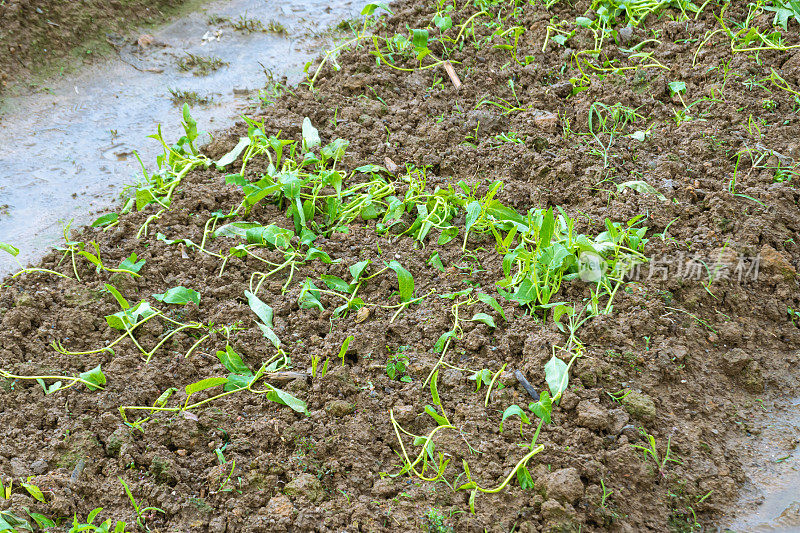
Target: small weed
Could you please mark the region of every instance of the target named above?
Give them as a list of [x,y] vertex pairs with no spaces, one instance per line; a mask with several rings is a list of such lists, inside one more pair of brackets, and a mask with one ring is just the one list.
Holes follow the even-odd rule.
[[451,533],[454,531],[452,527],[447,524],[447,518],[443,512],[435,508],[430,508],[426,514],[424,520],[424,531],[427,533]]
[[178,61],[178,68],[183,71],[187,72],[191,71],[196,76],[206,76],[215,71],[229,64],[220,58],[215,56],[202,56],[193,54],[187,52],[185,56]]
[[169,88],[168,90],[171,96],[172,103],[176,106],[188,105],[192,106],[197,105],[208,105],[214,102],[214,98],[211,96],[201,96],[195,91],[184,90],[173,88]]
[[391,349],[386,365],[386,373],[389,378],[393,380],[396,379],[403,382],[411,382],[412,378],[406,374],[409,364],[409,358],[407,354],[402,351],[408,347],[402,346],[397,348],[396,352],[392,353]]

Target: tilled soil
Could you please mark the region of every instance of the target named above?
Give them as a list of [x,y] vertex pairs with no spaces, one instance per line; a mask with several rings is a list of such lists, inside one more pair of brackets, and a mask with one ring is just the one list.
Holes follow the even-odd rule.
[[[40,73],[44,67],[58,64],[66,59],[80,46],[92,41],[105,43],[106,32],[125,31],[135,24],[154,23],[163,20],[165,15],[161,10],[178,7],[186,0],[176,0],[74,1],[50,0],[44,1],[22,0],[9,0],[0,3],[0,81],[0,95],[8,84],[21,80],[32,73]],[[86,59],[92,59],[93,49],[81,50]]]
[[[110,281],[132,302],[144,299],[163,309],[150,295],[180,285],[200,291],[201,303],[170,312],[174,319],[243,326],[228,340],[251,368],[273,356],[244,297],[252,273],[263,268],[257,260],[232,258],[220,276],[220,260],[196,250],[163,243],[155,234],[201,242],[207,219],[242,202],[241,188],[224,184],[224,173],[209,169],[188,174],[171,206],[140,240],[134,237],[153,209],[121,216],[119,225],[108,231],[87,229],[75,239],[99,243],[105,263],[115,265],[135,251],[146,262],[141,278],[96,273],[86,261],[77,262],[82,282],[33,273],[5,280],[0,298],[0,368],[18,375],[78,374],[101,364],[108,381],[103,391],[90,392],[81,386],[48,395],[32,380],[4,380],[0,418],[6,437],[0,447],[3,477],[28,478],[45,492],[46,504],[17,491],[0,505],[22,515],[22,506],[54,518],[86,515],[95,507],[105,508],[99,516],[136,522],[117,477],[122,476],[141,505],[162,508],[144,519],[156,531],[391,531],[430,528],[429,510],[441,510],[446,531],[688,531],[715,524],[734,506],[744,479],[741,451],[731,445],[747,433],[765,400],[800,394],[797,379],[800,332],[786,312],[800,307],[796,269],[800,260],[800,213],[795,179],[776,182],[774,168],[761,168],[735,154],[746,147],[769,151],[768,167],[800,158],[797,105],[790,92],[745,83],[769,77],[772,68],[796,89],[800,52],[761,52],[757,58],[734,54],[721,33],[711,37],[691,64],[698,43],[717,23],[710,7],[688,23],[652,17],[624,39],[634,45],[655,31],[661,40],[654,55],[664,66],[593,79],[589,89],[570,96],[576,70],[565,48],[551,43],[542,51],[548,20],[581,17],[590,6],[583,0],[572,6],[525,6],[518,54],[535,58],[527,67],[514,62],[507,50],[467,44],[450,55],[464,85],[456,91],[442,69],[402,71],[379,65],[364,47],[340,55],[341,71],[324,70],[313,93],[302,85],[264,112],[265,133],[300,140],[302,119],[309,116],[325,143],[338,137],[350,141],[342,166],[348,169],[391,161],[427,167],[429,189],[463,179],[472,183],[505,182],[497,198],[524,213],[530,207],[560,206],[588,236],[602,232],[605,218],[624,223],[643,214],[651,260],[619,290],[611,314],[592,318],[578,332],[587,349],[571,369],[571,385],[537,440],[546,447],[528,463],[535,487],[523,491],[515,481],[498,494],[478,494],[471,514],[468,491],[452,491],[464,482],[462,458],[469,461],[472,478],[487,487],[499,485],[525,454],[534,430],[509,419],[500,432],[502,410],[532,401],[513,375],[518,370],[539,390],[545,387],[543,367],[565,336],[553,323],[500,298],[493,289],[503,270],[492,240],[471,239],[464,255],[459,238],[441,247],[432,236],[422,249],[409,236],[377,236],[373,220],[314,242],[340,264],[304,264],[282,294],[283,274],[263,284],[258,296],[274,308],[275,330],[298,372],[309,368],[313,357],[332,358],[325,377],[299,378],[283,387],[308,403],[309,417],[245,391],[227,396],[188,416],[157,412],[137,430],[123,424],[118,406],[151,406],[168,387],[182,388],[201,379],[228,374],[214,355],[227,341],[219,332],[184,357],[197,339],[180,331],[146,363],[129,339],[106,352],[66,357],[50,347],[55,339],[74,352],[94,350],[117,338],[102,318],[120,309],[103,284]],[[417,295],[457,291],[476,283],[499,298],[508,321],[494,315],[497,327],[467,321],[446,362],[460,367],[495,371],[508,364],[486,407],[468,372],[440,371],[439,394],[457,432],[439,432],[434,443],[450,459],[442,481],[426,482],[399,473],[400,450],[388,410],[408,431],[426,436],[437,424],[422,411],[432,398],[423,381],[439,357],[431,348],[452,323],[451,302],[434,294],[390,321],[395,310],[373,305],[365,322],[297,306],[301,280],[327,274],[346,277],[347,266],[367,258],[378,264],[395,258],[414,275]],[[621,134],[610,149],[610,176],[589,132],[589,108],[595,102],[630,105],[642,118],[625,132],[649,131],[642,141]],[[394,14],[375,30],[386,36],[427,26],[435,12],[424,2],[394,4]],[[385,274],[364,285],[358,295],[369,304],[397,304],[397,278]],[[410,355],[409,383],[388,379],[386,357],[399,350]],[[283,210],[258,204],[248,220],[292,227]],[[204,149],[214,159],[227,152],[247,129],[240,124]],[[153,321],[137,330],[137,341],[148,349],[169,332]],[[669,441],[672,460],[658,466],[633,445],[648,446],[646,434],[653,435],[662,460]],[[588,295],[588,285],[575,281],[563,284],[557,300],[579,302]],[[525,110],[507,114],[482,99],[515,101],[508,79]],[[71,276],[72,266],[54,251],[40,265]],[[629,180],[645,180],[667,198],[616,186]],[[675,113],[704,95],[714,98],[691,108],[692,119],[676,125]],[[454,31],[479,9],[467,7],[453,13]],[[514,132],[525,144],[495,142],[503,132]],[[725,15],[742,21],[748,8],[736,4]],[[443,273],[427,262],[436,250],[447,268]],[[671,95],[668,82],[685,81],[686,93]],[[342,362],[336,357],[347,336],[355,337]],[[227,251],[232,242],[220,237],[208,249]],[[564,43],[574,51],[589,44],[575,36]],[[489,37],[494,30],[476,23],[476,39]],[[339,304],[322,297],[327,310]]]

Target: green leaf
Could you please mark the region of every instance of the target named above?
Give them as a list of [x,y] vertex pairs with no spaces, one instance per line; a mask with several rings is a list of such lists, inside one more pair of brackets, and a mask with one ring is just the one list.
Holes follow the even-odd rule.
[[668,87],[671,93],[671,94],[675,94],[682,93],[686,91],[686,83],[682,81],[674,81],[668,83]]
[[109,225],[114,223],[118,221],[119,215],[116,213],[109,213],[99,217],[91,223],[91,227],[101,227]]
[[478,220],[480,216],[482,209],[480,202],[476,201],[471,201],[466,207],[467,215],[466,213],[465,228],[465,232],[468,234],[473,226]]
[[480,390],[481,386],[484,384],[489,385],[491,381],[492,377],[492,373],[487,369],[485,368],[481,370],[474,373],[474,374],[468,378],[476,381],[476,392]]
[[217,351],[216,356],[228,371],[235,374],[247,374],[251,372],[247,365],[243,362],[241,358],[230,345],[227,345],[225,351]]
[[338,356],[342,362],[343,367],[345,362],[345,357],[350,344],[354,337],[355,336],[351,335],[344,340],[339,352]]
[[433,418],[434,418],[439,426],[445,426],[449,425],[447,419],[438,414],[430,405],[425,405],[424,409],[425,413],[429,414]]
[[184,305],[193,302],[198,306],[200,302],[200,295],[197,291],[182,286],[179,286],[168,289],[165,293],[152,295],[154,299],[170,304]]
[[474,287],[469,287],[456,292],[444,293],[439,295],[440,298],[453,300],[461,296],[465,296],[471,293],[474,289]]
[[438,374],[439,370],[437,369],[432,376],[430,382],[430,391],[432,396],[432,400],[435,405],[441,406],[440,398],[438,392],[438,387],[437,383],[438,379]]
[[443,351],[448,339],[455,337],[456,335],[455,331],[449,330],[441,335],[434,345],[434,352],[439,353]]
[[88,371],[79,374],[79,378],[89,383],[94,384],[94,386],[88,384],[87,387],[90,391],[96,390],[106,384],[106,378],[101,369],[100,363],[98,366]]
[[327,286],[332,290],[342,292],[348,294],[350,293],[353,287],[348,283],[339,277],[331,275],[323,274],[320,277]]
[[304,260],[309,261],[315,259],[319,259],[322,263],[327,264],[338,263],[341,259],[332,260],[330,256],[327,253],[316,248],[311,247],[308,250]]
[[529,405],[529,409],[538,417],[542,419],[545,424],[549,424],[551,422],[552,404],[552,400],[549,393],[543,390],[540,394],[540,400],[537,402],[533,402]]
[[15,257],[19,254],[20,250],[17,248],[9,244],[2,242],[0,242],[0,250],[2,250],[10,254]]
[[246,147],[250,145],[250,137],[241,137],[236,146],[229,152],[220,158],[215,164],[218,170],[224,170],[224,167],[234,162],[244,150]]
[[115,298],[118,303],[123,310],[127,310],[131,307],[127,301],[115,287],[111,285],[106,283],[104,285],[107,291],[111,293]]
[[220,377],[213,377],[211,378],[207,378],[194,383],[190,384],[185,387],[185,391],[187,395],[191,395],[198,392],[222,385],[228,382],[228,378]]
[[138,273],[146,262],[145,260],[137,261],[137,254],[133,252],[130,256],[121,262],[118,268],[124,270],[134,273]]
[[319,289],[315,286],[310,278],[306,278],[302,286],[300,295],[297,301],[302,309],[316,308],[320,311],[325,310],[319,299],[320,296]]
[[488,305],[498,313],[502,317],[505,322],[507,319],[503,309],[499,304],[495,298],[487,294],[483,293],[478,293],[476,296],[478,300]]
[[262,332],[262,333],[272,344],[276,348],[280,348],[281,344],[280,340],[274,332],[272,328],[266,325],[256,321],[256,324]]
[[0,532],[6,533],[6,531],[13,532],[17,532],[21,530],[29,531],[33,531],[29,523],[25,520],[19,518],[9,511],[0,511]]
[[568,373],[568,366],[564,361],[554,355],[545,365],[545,378],[553,398],[558,398],[567,387],[569,378]]
[[500,425],[500,431],[503,432],[503,424],[506,419],[511,416],[515,415],[520,417],[522,421],[526,424],[530,424],[530,420],[525,412],[517,405],[512,405],[505,409],[502,417]]
[[617,190],[620,191],[625,188],[630,188],[640,193],[648,194],[652,194],[658,197],[661,201],[668,202],[669,200],[660,192],[654,187],[642,180],[633,180],[618,184],[617,185]]
[[444,245],[448,243],[452,240],[457,236],[459,232],[458,228],[454,226],[450,226],[442,231],[438,239],[437,243],[440,245]]
[[254,294],[246,290],[244,293],[248,300],[248,304],[251,309],[265,325],[271,328],[273,327],[273,309]]
[[293,410],[300,413],[308,415],[307,406],[305,402],[284,391],[271,386],[272,385],[267,385],[272,390],[265,395],[269,400],[289,407]]
[[492,328],[496,328],[494,320],[491,316],[485,313],[476,313],[471,320],[480,322],[486,324]]
[[407,302],[413,299],[414,287],[414,282],[412,274],[401,266],[397,261],[394,260],[389,263],[388,267],[396,272],[398,279],[400,297],[402,302]]
[[364,272],[366,268],[371,262],[370,260],[364,260],[354,264],[349,267],[349,271],[353,278],[353,284],[357,283],[361,276]]
[[223,391],[225,392],[242,389],[247,387],[253,379],[253,374],[249,372],[244,374],[235,374],[233,373],[229,374],[227,383],[224,384]]
[[43,492],[40,490],[38,486],[28,483],[24,482],[20,482],[20,485],[36,500],[40,502],[46,502]]
[[36,523],[40,528],[50,528],[57,527],[55,522],[49,518],[41,514],[32,512],[26,508],[25,509],[30,516]]
[[552,207],[551,206],[544,214],[541,227],[540,226],[539,234],[538,247],[543,248],[549,247],[554,233],[555,223]]
[[302,147],[304,151],[308,152],[321,145],[321,141],[318,130],[312,125],[309,118],[305,117],[302,124]]
[[226,224],[215,230],[214,235],[216,237],[235,237],[246,238],[246,233],[248,229],[262,226],[260,224],[253,222],[234,222],[232,223]]
[[172,240],[173,239],[168,239],[165,235],[161,233],[157,233],[156,237],[158,241],[161,241],[168,245],[178,244],[182,244],[188,247],[198,247],[195,243],[189,239],[185,239],[181,238]]
[[372,15],[378,8],[382,9],[386,11],[390,14],[393,14],[389,7],[387,3],[381,2],[372,2],[365,5],[361,12],[361,15],[368,16]]
[[439,256],[439,252],[435,252],[435,253],[431,255],[427,262],[427,264],[434,266],[437,269],[442,272],[445,272],[446,270]]
[[254,227],[246,230],[245,235],[248,243],[252,244],[256,244],[273,248],[286,248],[291,244],[291,240],[295,234],[292,230],[286,229],[271,224],[264,227]]
[[518,482],[520,486],[523,490],[532,489],[534,488],[534,483],[531,475],[529,471],[525,465],[523,465],[518,468],[516,473]]

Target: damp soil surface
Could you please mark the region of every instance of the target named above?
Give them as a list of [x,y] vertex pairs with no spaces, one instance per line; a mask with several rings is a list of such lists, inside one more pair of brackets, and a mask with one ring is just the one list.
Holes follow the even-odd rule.
[[4,21],[0,27],[0,96],[8,88],[27,79],[33,74],[38,75],[66,65],[74,66],[75,61],[92,61],[99,44],[101,50],[107,50],[106,34],[129,30],[133,25],[154,24],[162,21],[186,2],[182,0],[119,0],[110,2],[93,0],[76,2],[55,0],[40,1],[28,0],[8,0],[0,4],[0,20]]
[[[588,30],[545,44],[549,21],[584,16],[588,1],[552,6],[466,6],[449,13],[455,25],[444,33],[461,44],[432,42],[433,57],[448,57],[464,86],[457,90],[443,68],[396,53],[377,62],[368,39],[325,65],[312,91],[303,84],[254,116],[266,134],[301,142],[304,117],[318,129],[323,145],[339,138],[350,142],[336,168],[348,172],[347,183],[367,182],[374,171],[403,197],[410,183],[402,176],[424,176],[428,191],[466,181],[481,198],[496,179],[504,183],[494,198],[520,212],[553,206],[575,221],[574,231],[592,237],[634,220],[647,229],[643,252],[651,261],[628,273],[607,311],[583,323],[568,388],[536,439],[543,449],[526,463],[532,483],[514,473],[538,426],[501,416],[511,404],[525,408],[533,399],[517,378],[522,375],[538,393],[546,389],[545,364],[567,344],[567,319],[542,308],[532,311],[502,297],[495,283],[504,278],[502,242],[478,230],[464,240],[464,213],[455,216],[460,236],[444,245],[437,229],[417,240],[397,225],[385,233],[367,210],[346,230],[321,233],[312,244],[335,261],[312,260],[262,279],[256,275],[284,262],[284,253],[263,247],[220,260],[243,241],[235,236],[207,237],[209,219],[229,213],[243,202],[243,186],[273,172],[265,155],[252,159],[239,177],[240,159],[221,172],[212,166],[186,174],[166,210],[152,204],[119,217],[118,225],[73,233],[73,242],[97,242],[104,264],[113,268],[136,252],[141,277],[98,270],[84,258],[51,252],[37,265],[76,280],[36,271],[5,279],[0,296],[0,368],[16,377],[2,380],[0,466],[4,479],[27,479],[43,491],[46,502],[38,502],[16,487],[0,507],[26,518],[24,507],[56,520],[104,507],[100,516],[135,524],[136,516],[118,478],[123,479],[141,506],[159,507],[139,518],[153,531],[627,531],[690,531],[719,527],[797,528],[796,497],[790,494],[754,521],[732,522],[756,507],[753,486],[797,461],[797,433],[791,427],[774,434],[771,469],[759,443],[774,416],[791,421],[797,409],[800,338],[797,270],[800,260],[800,214],[795,161],[800,160],[798,92],[800,50],[732,53],[730,38],[719,29],[714,2],[688,21],[671,9],[603,45],[609,61],[643,49],[654,52],[643,69],[587,73],[590,83],[579,84],[574,54],[593,46]],[[186,385],[229,374],[217,353],[231,347],[253,371],[276,356],[273,334],[291,362],[265,381],[307,403],[308,415],[243,389],[189,411],[127,410],[126,426],[118,408],[187,405]],[[427,2],[401,2],[371,30],[387,38],[430,26],[430,37],[440,32]],[[120,333],[103,318],[121,310],[109,283],[132,304],[143,300],[180,324],[204,324],[192,330],[157,316],[105,351]],[[336,317],[342,297],[320,291],[318,305],[301,288],[306,277],[323,289],[353,275],[352,265],[371,260],[358,293],[367,310]],[[425,439],[441,422],[424,411],[436,402],[425,380],[440,358],[437,394],[452,427],[436,431],[427,467],[401,473],[403,454],[425,457]],[[284,203],[266,200],[217,224],[239,221],[296,229]],[[103,390],[90,391],[83,384],[47,395],[31,376],[79,375],[100,365],[106,378]],[[598,112],[619,103],[637,114],[611,136],[597,129]],[[587,305],[595,284],[566,278],[551,301]],[[214,161],[229,152],[249,128],[239,123],[201,151]],[[452,312],[472,288],[497,298],[503,313],[484,303],[462,304],[459,326],[447,343],[439,341],[458,319]],[[385,265],[395,260],[413,275],[416,302],[400,308],[403,285]],[[173,305],[152,298],[178,285],[200,292],[199,304]],[[517,42],[492,40],[495,23],[525,28]],[[747,7],[736,2],[723,13],[729,24],[747,19]],[[498,375],[489,392],[469,377],[485,369]],[[250,291],[273,309],[255,317],[244,291]],[[406,355],[409,368],[390,379],[386,362]],[[493,491],[469,496],[465,460],[472,480]],[[752,23],[771,32],[772,13]],[[643,453],[653,438],[658,458]],[[221,384],[189,399],[208,398]],[[271,319],[270,334],[256,324]],[[403,221],[412,229],[417,210]]]

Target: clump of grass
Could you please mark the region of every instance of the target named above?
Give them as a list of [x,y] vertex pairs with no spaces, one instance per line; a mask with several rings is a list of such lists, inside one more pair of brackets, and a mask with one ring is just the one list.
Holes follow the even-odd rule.
[[245,15],[240,15],[239,18],[234,21],[230,21],[230,25],[234,30],[250,33],[258,32],[265,33],[286,34],[287,30],[285,26],[279,22],[274,20],[270,20],[265,25],[261,20],[253,18],[249,18]]
[[182,58],[178,61],[178,68],[183,71],[187,72],[192,71],[195,76],[206,76],[224,66],[229,64],[216,56],[203,56],[190,53],[186,53],[186,56]]
[[443,512],[435,508],[430,508],[425,516],[424,523],[424,531],[431,533],[453,533],[453,528],[447,525],[445,516]]
[[182,90],[173,88],[169,88],[168,90],[171,96],[172,103],[177,106],[181,106],[185,104],[194,105],[206,105],[210,104],[215,100],[210,96],[202,96],[194,91]]
[[207,22],[210,25],[215,25],[230,24],[231,20],[229,17],[213,14],[208,17]]

